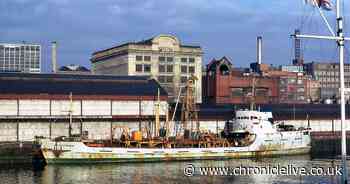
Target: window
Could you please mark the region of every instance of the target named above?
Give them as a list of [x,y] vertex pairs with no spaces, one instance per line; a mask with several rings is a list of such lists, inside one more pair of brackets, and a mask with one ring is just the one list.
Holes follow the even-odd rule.
[[181,62],[183,63],[187,63],[187,58],[181,58]]
[[189,68],[189,73],[195,73],[195,67],[191,66]]
[[166,79],[167,84],[168,83],[172,83],[173,81],[173,77],[171,76],[167,76]]
[[142,58],[144,57],[140,56],[136,56],[136,61],[142,61]]
[[193,58],[189,58],[189,63],[194,63],[195,61],[195,59]]
[[159,72],[165,72],[165,65],[159,65]]
[[136,72],[142,72],[142,65],[140,64],[136,64]]
[[173,66],[171,65],[167,65],[167,72],[172,73],[173,71]]
[[187,77],[183,76],[182,76],[180,80],[181,80],[181,83],[186,83],[187,79]]
[[241,88],[231,88],[231,96],[235,97],[239,96],[243,96],[243,89]]
[[173,62],[173,57],[167,57],[167,62]]
[[158,81],[161,83],[165,83],[165,76],[158,76]]
[[144,56],[144,61],[151,61],[151,56]]
[[187,66],[181,66],[181,73],[187,73]]
[[151,70],[151,65],[147,64],[145,64],[144,67],[144,72],[150,72]]
[[164,62],[165,61],[165,57],[161,56],[158,58],[160,62]]

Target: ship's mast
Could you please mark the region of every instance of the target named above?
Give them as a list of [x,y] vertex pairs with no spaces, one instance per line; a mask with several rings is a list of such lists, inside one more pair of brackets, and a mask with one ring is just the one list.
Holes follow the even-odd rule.
[[73,116],[72,118],[73,114],[73,101],[72,92],[70,92],[69,99],[70,99],[69,114],[69,130],[68,134],[70,138],[72,134],[72,122]]
[[250,110],[255,110],[255,105],[256,89],[255,85],[256,81],[255,75],[253,73],[252,82],[252,95],[250,105]]
[[154,114],[156,114],[155,119],[155,137],[158,137],[159,136],[160,124],[160,119],[159,115],[160,109],[160,91],[158,87],[157,95],[156,110],[155,108],[156,113]]
[[329,25],[328,21],[324,18],[323,14],[321,12],[321,15],[327,26],[332,36],[305,35],[293,35],[297,38],[304,38],[321,39],[334,40],[337,42],[338,46],[339,54],[340,76],[340,80],[341,114],[341,150],[342,156],[341,154],[342,162],[342,181],[340,181],[344,184],[348,184],[347,179],[348,174],[346,164],[347,153],[346,148],[346,136],[345,107],[345,100],[344,67],[344,44],[345,40],[350,40],[350,38],[348,38],[344,37],[343,22],[342,14],[340,4],[341,6],[341,0],[337,0],[336,3],[336,8],[337,30],[337,34],[334,33]]
[[[194,85],[196,80],[198,80],[195,76],[191,76],[188,80],[186,84],[186,92],[182,102],[182,104],[181,119],[184,130],[188,130],[191,132],[195,132],[193,131],[199,132],[199,128],[198,113],[196,107],[194,92],[195,92],[195,87]],[[188,122],[190,122],[190,129],[188,126]],[[194,127],[193,122],[197,123],[194,125],[197,127]]]

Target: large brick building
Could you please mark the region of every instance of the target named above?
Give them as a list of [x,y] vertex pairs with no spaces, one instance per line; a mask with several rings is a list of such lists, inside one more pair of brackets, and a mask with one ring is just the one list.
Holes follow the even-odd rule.
[[310,92],[316,93],[313,89],[310,89],[316,85],[310,85],[310,79],[300,73],[277,70],[270,69],[264,65],[262,72],[258,73],[247,71],[240,71],[234,68],[229,60],[225,56],[219,60],[214,59],[206,66],[207,73],[203,77],[203,96],[204,100],[210,103],[223,104],[245,104],[251,101],[253,81],[255,84],[255,102],[259,104],[284,103],[305,103],[309,102]]

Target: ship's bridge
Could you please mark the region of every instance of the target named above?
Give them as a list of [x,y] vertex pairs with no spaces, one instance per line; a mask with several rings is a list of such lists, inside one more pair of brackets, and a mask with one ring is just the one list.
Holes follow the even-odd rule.
[[263,112],[252,110],[239,110],[237,111],[236,112],[236,120],[263,120],[270,121],[273,117],[271,112]]

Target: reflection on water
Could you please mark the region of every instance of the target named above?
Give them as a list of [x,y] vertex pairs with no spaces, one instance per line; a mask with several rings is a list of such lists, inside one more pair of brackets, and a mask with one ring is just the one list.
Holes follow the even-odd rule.
[[[261,160],[243,159],[221,160],[209,161],[177,162],[140,163],[107,164],[87,165],[47,165],[41,170],[37,171],[29,166],[15,166],[1,167],[0,172],[0,183],[9,184],[49,184],[53,183],[66,184],[94,184],[99,183],[103,184],[122,183],[140,184],[149,183],[153,184],[174,183],[179,183],[183,184],[190,183],[255,183],[259,184],[268,183],[283,183],[287,184],[308,183],[339,183],[339,177],[335,176],[289,176],[267,175],[235,176],[200,176],[196,175],[192,177],[188,177],[183,174],[183,168],[186,164],[191,163],[197,167],[203,166],[208,167],[229,167],[242,166],[275,165],[286,166],[291,163],[296,167],[304,167],[309,168],[314,166],[331,167],[332,163],[328,161],[310,160],[310,156],[295,156],[291,157],[267,158]],[[333,166],[341,164],[339,162],[335,162]]]

